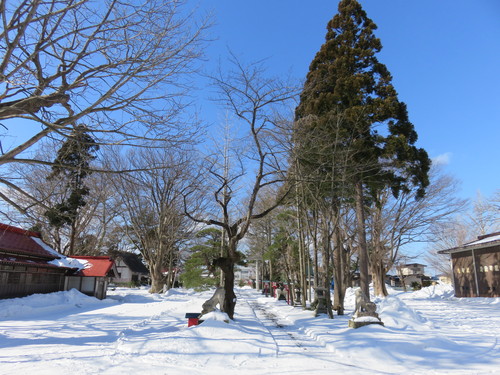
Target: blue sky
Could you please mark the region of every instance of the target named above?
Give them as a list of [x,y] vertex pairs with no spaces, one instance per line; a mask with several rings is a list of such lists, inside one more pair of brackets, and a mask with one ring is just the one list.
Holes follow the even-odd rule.
[[[369,17],[379,26],[376,34],[382,41],[383,48],[378,59],[386,65],[393,76],[393,82],[401,100],[408,105],[409,115],[419,135],[418,146],[426,149],[430,156],[446,164],[445,170],[463,183],[459,195],[464,198],[475,198],[477,191],[488,197],[500,187],[500,0],[425,0],[413,1],[391,0],[360,0]],[[213,10],[215,24],[211,31],[214,38],[207,51],[209,69],[227,56],[228,47],[244,61],[249,62],[266,58],[270,73],[274,75],[289,74],[303,81],[310,63],[324,41],[327,23],[337,11],[338,1],[334,0],[265,0],[242,1],[228,0],[200,0],[201,8]],[[209,121],[218,121],[213,109],[205,105],[201,113]]]

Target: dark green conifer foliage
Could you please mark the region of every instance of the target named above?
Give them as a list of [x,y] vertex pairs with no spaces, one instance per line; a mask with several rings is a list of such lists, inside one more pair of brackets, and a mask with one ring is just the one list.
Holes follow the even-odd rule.
[[90,162],[96,158],[94,154],[98,151],[99,147],[83,125],[79,125],[74,128],[72,133],[62,145],[58,152],[51,172],[47,179],[51,179],[60,178],[65,183],[68,190],[67,196],[59,203],[45,212],[45,216],[49,219],[49,223],[56,228],[60,228],[66,225],[73,225],[78,213],[78,210],[86,204],[85,198],[89,193],[89,189],[84,183],[85,178],[92,172],[89,169]]
[[326,40],[312,62],[296,112],[298,157],[306,165],[317,165],[327,163],[334,153],[344,152],[344,161],[349,151],[350,173],[375,188],[388,184],[392,187],[395,195],[406,186],[406,175],[411,174],[411,182],[421,186],[420,196],[428,183],[427,173],[430,163],[425,151],[414,146],[417,138],[413,125],[409,120],[405,104],[399,101],[392,83],[392,78],[386,67],[378,61],[376,55],[382,48],[381,42],[373,33],[377,27],[367,15],[356,0],[342,0],[338,5],[339,12],[327,25]]
[[217,285],[220,280],[217,273],[217,269],[213,264],[214,260],[221,256],[221,247],[222,233],[220,229],[216,228],[207,228],[200,231],[196,234],[196,238],[203,240],[191,248],[192,253],[186,261],[184,265],[185,270],[181,276],[181,280],[186,288],[200,288]]
[[[311,183],[318,178],[324,182],[325,173],[329,175],[328,190],[319,189],[322,195],[336,199],[356,198],[356,208],[360,221],[357,230],[362,230],[363,215],[361,207],[367,194],[375,197],[378,190],[389,187],[394,195],[414,187],[418,187],[418,197],[422,197],[429,182],[427,177],[430,161],[425,150],[416,147],[417,133],[409,120],[406,105],[398,100],[397,94],[392,84],[392,78],[386,66],[379,62],[376,55],[382,48],[381,41],[373,35],[377,27],[356,0],[340,0],[337,13],[327,26],[326,40],[312,61],[295,115],[295,159],[300,167],[302,178]],[[362,286],[366,294],[368,285],[362,275]],[[361,273],[367,273],[367,260],[360,260],[365,270]],[[366,246],[360,238],[360,247]]]

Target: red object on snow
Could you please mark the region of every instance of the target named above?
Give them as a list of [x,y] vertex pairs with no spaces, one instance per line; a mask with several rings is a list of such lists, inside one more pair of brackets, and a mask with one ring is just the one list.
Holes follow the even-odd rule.
[[200,314],[198,313],[186,313],[185,316],[188,320],[188,327],[195,326],[193,325],[198,325],[200,322],[199,318]]

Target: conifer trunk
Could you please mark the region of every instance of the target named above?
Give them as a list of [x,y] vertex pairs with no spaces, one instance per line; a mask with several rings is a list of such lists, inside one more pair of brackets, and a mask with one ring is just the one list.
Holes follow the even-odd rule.
[[369,289],[368,254],[367,248],[365,224],[363,188],[361,180],[358,180],[355,185],[356,214],[357,226],[356,230],[357,234],[360,280],[360,288],[369,300]]
[[329,318],[333,320],[333,313],[332,308],[330,288],[331,278],[331,269],[330,265],[331,253],[331,238],[330,234],[329,223],[325,222],[323,225],[323,232],[322,237],[323,244],[322,248],[323,266],[323,287],[326,288],[326,295],[325,293],[326,301],[327,313]]
[[340,228],[337,226],[334,233],[335,237],[335,242],[334,255],[335,259],[334,276],[334,304],[333,308],[337,311],[337,315],[344,315],[344,303],[346,287],[346,278],[347,280],[345,273],[349,271],[346,268],[346,264],[345,253],[343,247],[342,239],[340,233]]

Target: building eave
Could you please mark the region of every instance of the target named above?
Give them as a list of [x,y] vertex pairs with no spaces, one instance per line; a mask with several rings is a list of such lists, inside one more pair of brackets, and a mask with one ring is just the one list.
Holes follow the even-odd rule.
[[439,254],[451,254],[468,251],[479,249],[484,249],[497,246],[500,246],[500,240],[495,240],[497,241],[492,241],[488,242],[475,244],[473,243],[470,244],[444,250],[438,251]]

